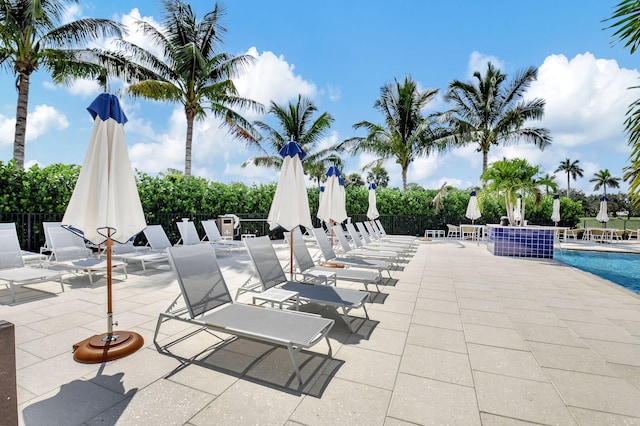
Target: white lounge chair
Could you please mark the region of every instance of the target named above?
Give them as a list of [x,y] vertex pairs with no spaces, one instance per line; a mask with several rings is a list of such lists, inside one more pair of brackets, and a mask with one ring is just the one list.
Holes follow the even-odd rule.
[[[305,303],[313,303],[333,307],[340,311],[349,329],[353,331],[349,313],[353,309],[363,309],[367,319],[369,318],[366,308],[365,303],[369,298],[368,292],[342,288],[326,285],[309,284],[296,281],[287,280],[284,271],[268,235],[244,240],[259,282],[260,291],[265,291],[275,287],[297,293],[298,301]],[[256,287],[249,285],[238,289],[238,295],[245,291],[255,291]]]
[[371,284],[375,285],[377,291],[380,292],[379,285],[382,279],[380,272],[363,269],[356,269],[344,267],[329,267],[316,265],[304,241],[299,228],[295,228],[293,239],[293,250],[295,259],[299,272],[303,274],[321,275],[326,274],[334,274],[337,280],[341,280],[353,282],[358,282],[362,283],[367,291],[369,291],[368,285]]
[[314,228],[313,232],[325,262],[330,264],[345,265],[351,266],[359,268],[374,269],[381,273],[385,270],[391,279],[390,270],[395,266],[390,262],[381,260],[353,257],[338,257],[332,247],[330,241],[323,228]]
[[[169,320],[180,320],[208,331],[222,341],[226,339],[214,333],[217,331],[224,334],[243,337],[286,347],[298,381],[302,385],[303,381],[295,353],[308,348],[325,339],[329,348],[328,355],[333,356],[328,334],[334,324],[333,320],[310,314],[287,310],[273,309],[233,302],[216,259],[214,249],[208,244],[196,244],[168,248],[169,258],[180,287],[181,295],[172,303],[167,311],[159,315],[153,341],[158,348],[157,338],[162,324]],[[185,307],[176,308],[180,296],[184,301]]]
[[417,238],[413,238],[409,239],[405,238],[398,238],[386,237],[382,235],[377,227],[370,221],[363,222],[365,223],[359,222],[355,225],[361,224],[365,227],[368,232],[370,238],[373,240],[388,244],[397,245],[411,249],[414,249],[417,245]]
[[[396,252],[405,257],[409,256],[414,251],[412,244],[383,241],[379,240],[374,234],[370,233],[368,228],[361,222],[357,222],[356,224],[358,232],[362,240],[365,248],[369,248],[370,247],[382,250],[392,251]],[[352,228],[353,227],[352,223],[347,226]]]
[[49,281],[59,281],[63,293],[64,289],[62,278],[62,272],[41,268],[25,266],[15,228],[8,228],[0,229],[0,281],[4,282],[11,290],[12,300],[13,304],[15,301],[15,287],[23,285]]
[[398,240],[402,240],[415,241],[417,237],[407,235],[389,234],[387,233],[382,224],[380,220],[381,219],[376,219],[374,222],[378,230],[383,238],[388,238]]
[[332,229],[339,242],[342,249],[342,255],[349,257],[357,257],[361,258],[385,261],[391,263],[394,268],[397,268],[399,263],[399,259],[396,253],[390,254],[384,254],[371,250],[361,250],[352,248],[341,226],[342,225],[335,225]]
[[146,266],[150,264],[154,264],[168,262],[168,254],[161,252],[153,252],[147,247],[139,248],[133,245],[133,242],[130,241],[124,244],[114,242],[112,248],[112,257],[118,259],[122,260],[128,263],[136,262],[141,264],[143,271],[146,272]]
[[181,238],[176,245],[189,245],[198,244],[202,242],[196,228],[194,222],[188,221],[177,221],[176,224],[179,231]]
[[[107,260],[93,257],[88,252],[83,238],[66,229],[59,227],[48,227],[49,242],[51,243],[55,259],[52,263],[64,269],[76,271],[86,272],[89,277],[90,284],[93,285],[93,273],[98,271],[107,272]],[[126,262],[116,260],[112,260],[111,266],[113,270],[120,270],[127,278]]]
[[157,252],[166,252],[167,248],[172,247],[172,245],[165,232],[162,225],[157,224],[155,225],[148,225],[143,231],[148,244],[152,251]]
[[201,223],[205,231],[206,238],[209,242],[218,246],[219,247],[226,247],[227,250],[244,250],[245,246],[244,242],[230,239],[223,238],[218,229],[217,224],[215,220],[205,220],[201,222]]
[[[47,259],[46,255],[25,250],[21,250],[21,255],[23,259],[25,265],[34,264],[41,266]],[[15,223],[11,222],[6,223],[0,223],[0,230],[5,229],[14,230],[17,239],[17,231]]]

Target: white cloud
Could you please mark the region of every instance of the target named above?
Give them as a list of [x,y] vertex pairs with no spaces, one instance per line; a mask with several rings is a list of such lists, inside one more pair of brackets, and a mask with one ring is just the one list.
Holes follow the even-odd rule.
[[297,98],[298,94],[312,98],[317,94],[317,89],[314,84],[305,80],[300,76],[294,73],[294,65],[288,64],[282,55],[278,56],[269,51],[258,53],[256,47],[252,47],[245,53],[256,58],[255,63],[248,67],[245,73],[234,81],[237,89],[241,96],[260,102],[267,107],[271,101],[279,105],[284,104],[293,99]]
[[[489,55],[485,55],[476,51],[473,51],[470,56],[467,69],[467,76],[470,80],[476,71],[480,72],[483,77],[486,72],[488,63],[491,62],[494,67],[501,70],[505,70],[505,65],[503,61],[494,56]],[[476,81],[474,77],[474,82]]]
[[[31,142],[43,135],[55,130],[62,130],[68,127],[69,123],[66,117],[63,113],[48,105],[37,105],[32,112],[28,113],[27,119],[26,142]],[[5,146],[14,144],[15,127],[16,118],[9,118],[0,114],[0,146],[5,145]]]
[[138,27],[136,24],[137,21],[143,21],[148,23],[154,27],[160,30],[163,28],[160,23],[150,16],[141,16],[140,12],[138,8],[133,8],[128,14],[124,14],[115,18],[125,26],[126,32],[123,36],[123,39],[137,45],[161,58],[163,57],[163,51],[157,46],[150,41],[149,37],[144,34]]

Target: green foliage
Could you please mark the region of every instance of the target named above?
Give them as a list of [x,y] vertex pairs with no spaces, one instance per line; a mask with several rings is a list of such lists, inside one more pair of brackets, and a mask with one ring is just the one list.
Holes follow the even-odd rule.
[[[149,223],[161,223],[160,217],[169,217],[175,220],[183,215],[196,219],[215,218],[219,215],[230,213],[264,219],[269,211],[276,188],[276,183],[248,186],[242,183],[225,184],[191,176],[187,177],[180,173],[153,176],[137,171],[136,176],[141,202]],[[42,168],[36,165],[27,170],[19,168],[14,160],[7,163],[0,162],[0,213],[64,213],[80,172],[80,166],[56,164]],[[464,216],[469,199],[469,192],[450,187],[442,201],[442,209],[436,214],[433,201],[440,190],[421,188],[403,191],[399,189],[377,188],[377,208],[382,216],[403,216],[417,220],[421,225],[432,229],[443,228],[446,223],[463,223],[467,221]],[[347,213],[362,221],[368,209],[368,189],[364,186],[352,186],[346,188]],[[498,196],[480,196],[482,216],[477,223],[497,223],[505,211],[503,198]],[[552,196],[545,196],[540,205],[527,204],[527,218],[531,224],[551,225]],[[563,197],[561,201],[562,226],[576,226],[585,210],[581,201],[573,201]],[[308,189],[310,210],[314,217],[318,207],[319,188],[313,187]],[[619,209],[630,207],[630,201],[611,196],[612,206]]]

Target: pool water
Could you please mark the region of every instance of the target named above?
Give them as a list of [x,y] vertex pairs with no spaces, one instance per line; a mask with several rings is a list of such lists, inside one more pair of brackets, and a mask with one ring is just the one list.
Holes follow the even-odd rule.
[[623,286],[639,294],[640,294],[640,254],[619,253],[609,252],[597,252],[574,250],[554,250],[554,259],[577,268],[594,274]]

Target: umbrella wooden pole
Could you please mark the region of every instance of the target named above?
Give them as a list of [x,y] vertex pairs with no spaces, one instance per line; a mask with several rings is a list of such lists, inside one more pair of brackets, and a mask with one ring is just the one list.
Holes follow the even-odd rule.
[[290,232],[290,239],[289,237],[290,243],[290,278],[293,282],[293,246],[294,242],[293,239],[294,237],[293,228]]
[[107,315],[108,326],[107,328],[109,337],[113,334],[113,320],[112,297],[112,248],[113,242],[110,236],[111,231],[109,228],[107,235],[108,235],[106,243],[107,261],[107,296],[108,300],[107,307],[108,310]]

